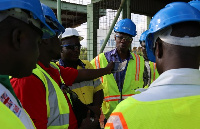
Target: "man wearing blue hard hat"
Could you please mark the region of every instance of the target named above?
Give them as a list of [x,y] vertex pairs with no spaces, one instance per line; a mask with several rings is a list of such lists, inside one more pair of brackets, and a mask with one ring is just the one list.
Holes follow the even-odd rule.
[[[94,70],[86,69],[78,71],[78,70],[69,67],[65,68],[61,66],[56,65],[55,63],[51,62],[51,60],[60,58],[61,44],[60,36],[65,30],[63,26],[59,23],[52,9],[46,5],[42,3],[43,12],[45,16],[45,20],[47,24],[51,27],[55,34],[51,37],[43,39],[39,47],[40,54],[38,63],[36,69],[34,69],[32,75],[24,78],[12,78],[11,83],[18,98],[21,100],[22,104],[29,114],[35,125],[37,129],[55,128],[59,128],[78,129],[76,117],[73,112],[72,107],[68,93],[69,89],[66,88],[66,86],[71,86],[75,82],[90,80],[97,78],[102,75],[111,73],[111,69],[113,68],[113,62],[109,64],[106,68],[103,68],[99,70]],[[90,118],[86,119],[91,122]],[[62,92],[61,87],[63,90]]]
[[150,23],[147,37],[145,41],[147,46],[147,54],[150,61],[156,61],[157,69],[160,75],[150,86],[148,89],[140,94],[130,97],[118,105],[118,106],[112,114],[105,128],[105,129],[109,129],[113,124],[114,128],[124,128],[159,129],[163,128],[174,129],[186,129],[190,128],[194,129],[200,127],[199,118],[200,120],[200,110],[199,112],[200,104],[200,73],[199,69],[200,53],[200,12],[196,9],[192,7],[187,3],[183,2],[175,2],[167,5],[157,13],[154,16]]
[[148,56],[147,58],[146,46],[146,42],[145,44],[146,37],[148,33],[148,30],[147,30],[141,34],[140,39],[139,41],[142,48],[143,55],[145,62],[144,75],[143,73],[144,82],[144,86],[148,87],[148,85],[149,87],[151,83],[157,79],[159,75],[157,71],[156,64],[156,63],[149,61]]
[[116,48],[110,51],[103,53],[100,54],[91,61],[93,67],[97,69],[103,67],[112,61],[115,62],[123,62],[127,61],[126,65],[125,66],[125,70],[124,70],[120,72],[107,75],[101,77],[101,81],[104,87],[104,100],[102,105],[102,109],[103,113],[104,114],[106,119],[108,119],[110,115],[117,105],[123,100],[129,96],[139,93],[134,90],[144,87],[143,86],[143,77],[144,63],[144,59],[138,55],[131,53],[130,49],[132,41],[134,36],[136,36],[136,26],[132,21],[131,19],[122,19],[116,24],[114,28],[115,36],[114,36],[116,43]]
[[39,0],[0,0],[0,25],[1,31],[0,37],[1,41],[0,46],[1,44],[0,51],[1,55],[0,74],[0,113],[1,111],[0,119],[1,123],[0,128],[5,129],[9,129],[14,128],[23,129],[27,128],[30,129],[34,129],[35,127],[29,116],[23,108],[20,102],[16,96],[13,90],[9,80],[9,76],[17,77],[21,78],[22,77],[29,76],[32,72],[32,71],[36,66],[37,61],[39,53],[38,45],[40,44],[42,36],[47,38],[53,35],[54,33],[46,23],[43,14],[40,2]]

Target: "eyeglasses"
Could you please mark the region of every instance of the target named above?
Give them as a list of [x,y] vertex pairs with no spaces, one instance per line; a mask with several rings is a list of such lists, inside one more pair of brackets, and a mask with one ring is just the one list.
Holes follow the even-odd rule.
[[79,51],[82,45],[73,45],[67,44],[65,45],[61,45],[61,47],[66,47],[68,49],[75,50],[78,49]]
[[124,39],[126,41],[130,41],[131,42],[133,40],[132,37],[128,36],[123,36],[115,35],[119,40],[123,40]]

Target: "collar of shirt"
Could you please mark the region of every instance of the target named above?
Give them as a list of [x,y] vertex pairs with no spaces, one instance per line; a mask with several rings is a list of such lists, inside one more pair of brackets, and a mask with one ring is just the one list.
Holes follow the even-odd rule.
[[[49,70],[49,68],[44,66],[40,61],[38,61],[38,65],[46,71],[48,68]],[[50,67],[50,63],[49,66]]]
[[167,85],[200,85],[200,71],[197,69],[183,68],[179,68],[181,69],[173,69],[166,71],[159,76],[150,86],[149,88],[158,86]]
[[65,65],[62,59],[59,59],[59,65],[65,67]]
[[61,76],[59,70],[54,68],[50,66],[50,65],[49,63],[49,67],[45,67],[40,61],[38,61],[38,65],[49,74],[54,81],[57,82],[58,85],[62,84],[61,83],[61,77],[60,79]]
[[0,83],[7,89],[11,92],[11,93],[16,99],[19,105],[21,106],[21,105],[13,89],[11,85],[10,80],[8,75],[0,75]]
[[[84,64],[79,58],[77,61],[77,65],[80,66],[85,69],[86,64]],[[62,59],[59,59],[59,65],[66,67],[68,65],[65,63],[64,62]]]
[[[108,61],[108,62],[113,61],[113,62],[118,61],[120,61],[119,56],[117,52],[117,49],[116,48],[110,51],[106,52],[105,51],[105,55]],[[129,50],[130,55],[129,55],[128,59],[134,59]],[[122,62],[124,61],[123,59]]]
[[78,65],[85,69],[86,64],[84,64],[79,58],[78,60]]

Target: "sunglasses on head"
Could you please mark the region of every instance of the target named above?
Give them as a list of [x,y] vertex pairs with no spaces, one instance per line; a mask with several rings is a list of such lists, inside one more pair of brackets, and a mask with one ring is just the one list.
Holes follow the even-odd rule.
[[68,49],[75,50],[76,49],[80,49],[82,45],[73,45],[67,44],[65,45],[61,45],[61,47],[66,47]]

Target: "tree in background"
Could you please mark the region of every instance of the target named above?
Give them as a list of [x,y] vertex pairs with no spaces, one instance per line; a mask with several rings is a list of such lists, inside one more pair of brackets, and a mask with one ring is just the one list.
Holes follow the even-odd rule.
[[82,47],[80,53],[80,59],[83,60],[87,60],[87,49],[88,48]]

